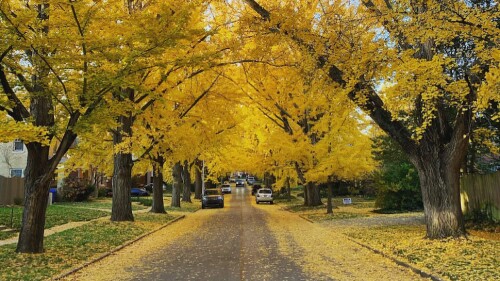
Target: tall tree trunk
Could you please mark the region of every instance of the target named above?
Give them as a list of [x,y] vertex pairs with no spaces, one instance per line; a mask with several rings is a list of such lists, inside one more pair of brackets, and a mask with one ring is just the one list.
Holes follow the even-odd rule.
[[155,213],[166,213],[164,205],[163,194],[163,166],[165,162],[164,158],[161,156],[157,156],[153,161],[153,167],[154,171],[153,180],[153,198],[152,207],[150,212]]
[[[58,159],[49,160],[49,147],[36,142],[26,144],[28,152],[27,165],[25,169],[25,198],[22,223],[17,246],[16,252],[23,253],[42,253],[43,249],[45,218],[48,201],[49,187],[55,168],[53,161]],[[38,50],[31,49],[27,53],[34,70],[32,77],[32,89],[30,97],[30,113],[36,126],[40,126],[51,128],[55,124],[53,103],[50,96],[45,92],[47,87],[45,83],[49,74],[49,70],[36,53],[39,52],[44,56],[46,52],[42,49]],[[48,33],[48,26],[46,23],[49,17],[49,4],[38,4],[38,18],[45,22],[40,30],[40,34],[44,36]],[[72,140],[77,137],[73,136]]]
[[422,153],[410,158],[418,171],[420,181],[426,221],[427,232],[426,237],[433,239],[438,239],[448,237],[460,237],[466,235],[465,226],[460,199],[460,167],[462,163],[461,158],[449,159],[439,151],[435,145],[429,147],[428,153]]
[[23,219],[19,236],[16,252],[25,253],[43,253],[43,244],[45,220],[45,216],[48,203],[48,199],[50,180],[45,169],[40,167],[47,167],[49,148],[38,143],[30,143],[26,145],[28,149],[28,154],[27,165],[25,171],[25,198],[23,214]]
[[202,199],[202,173],[201,171],[203,167],[202,166],[202,161],[201,161],[197,159],[195,161],[195,199]]
[[327,193],[328,197],[327,198],[327,214],[333,214],[333,206],[332,202],[333,192],[333,182],[330,180],[328,180],[327,185],[328,190]]
[[307,192],[307,196],[305,196],[304,205],[307,206],[317,206],[322,205],[321,199],[320,197],[319,188],[312,182],[308,182],[305,188]]
[[[133,221],[134,219],[132,211],[131,200],[132,176],[132,169],[134,164],[131,153],[127,152],[119,152],[114,155],[114,167],[112,191],[113,195],[111,221]],[[124,135],[128,136],[132,136],[132,126],[134,118],[129,111],[126,115],[118,117],[118,121],[121,126],[113,133],[113,142],[115,146],[123,142]],[[127,100],[134,101],[134,90],[127,88],[115,93],[115,98],[120,101]]]
[[172,189],[172,194],[171,207],[179,207],[181,206],[180,201],[181,196],[180,195],[182,181],[182,177],[181,175],[182,171],[182,167],[180,163],[181,162],[178,162],[174,164],[172,171],[173,182]]
[[183,186],[183,190],[182,201],[191,203],[191,177],[190,173],[189,164],[187,160],[185,160],[184,163],[184,167],[182,170]]

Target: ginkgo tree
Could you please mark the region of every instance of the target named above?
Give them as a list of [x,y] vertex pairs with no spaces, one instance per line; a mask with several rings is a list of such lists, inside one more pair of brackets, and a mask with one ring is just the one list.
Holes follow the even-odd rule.
[[[132,71],[131,65],[115,59],[117,53],[114,47],[127,35],[117,36],[111,30],[120,30],[119,16],[125,16],[121,1],[96,2],[92,1],[83,1],[62,3],[58,1],[46,1],[42,3],[2,1],[0,5],[0,31],[2,40],[0,42],[0,78],[2,89],[0,104],[0,110],[10,117],[2,125],[12,125],[15,121],[18,128],[34,127],[31,138],[28,133],[6,135],[3,139],[23,137],[27,143],[28,157],[25,172],[25,194],[23,219],[17,247],[17,252],[38,253],[43,251],[43,239],[45,216],[49,186],[53,174],[62,158],[76,138],[78,131],[87,128],[94,110],[102,103],[104,97],[118,82]],[[134,55],[129,55],[130,62],[134,59]]]
[[[459,181],[460,168],[466,154],[467,145],[475,114],[497,103],[500,97],[498,89],[498,43],[500,31],[496,20],[499,15],[497,2],[489,1],[377,1],[365,0],[354,3],[342,1],[263,1],[245,0],[242,10],[248,27],[262,36],[261,42],[276,42],[289,45],[314,59],[318,68],[324,70],[324,77],[338,85],[338,93],[347,96],[368,115],[392,138],[400,144],[418,171],[422,190],[427,227],[427,238],[457,237],[465,235],[465,228],[460,204]],[[492,118],[498,118],[499,113],[495,112]],[[380,84],[387,84],[381,91]]]

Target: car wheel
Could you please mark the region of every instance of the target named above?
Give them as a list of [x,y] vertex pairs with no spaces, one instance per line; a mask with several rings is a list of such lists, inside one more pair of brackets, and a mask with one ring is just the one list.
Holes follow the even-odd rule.
[[224,204],[223,202],[220,206],[220,208],[224,208]]
[[273,201],[270,201],[270,204],[274,204]]
[[202,209],[203,209],[207,208],[203,205],[202,204]]
[[256,204],[259,204],[259,201],[256,200]]

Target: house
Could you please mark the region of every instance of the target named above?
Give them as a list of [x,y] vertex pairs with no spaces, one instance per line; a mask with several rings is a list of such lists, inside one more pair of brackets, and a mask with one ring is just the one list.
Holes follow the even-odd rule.
[[7,178],[18,177],[24,177],[24,172],[27,162],[27,158],[28,154],[27,149],[22,140],[16,140],[8,143],[0,143],[0,175]]

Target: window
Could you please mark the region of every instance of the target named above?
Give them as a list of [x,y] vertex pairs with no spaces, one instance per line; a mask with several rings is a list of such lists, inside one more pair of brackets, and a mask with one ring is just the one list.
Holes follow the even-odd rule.
[[13,177],[23,177],[23,169],[11,169],[10,172],[10,176]]
[[24,149],[24,145],[23,141],[19,140],[15,140],[14,143],[13,147],[13,151],[18,152],[22,152]]

